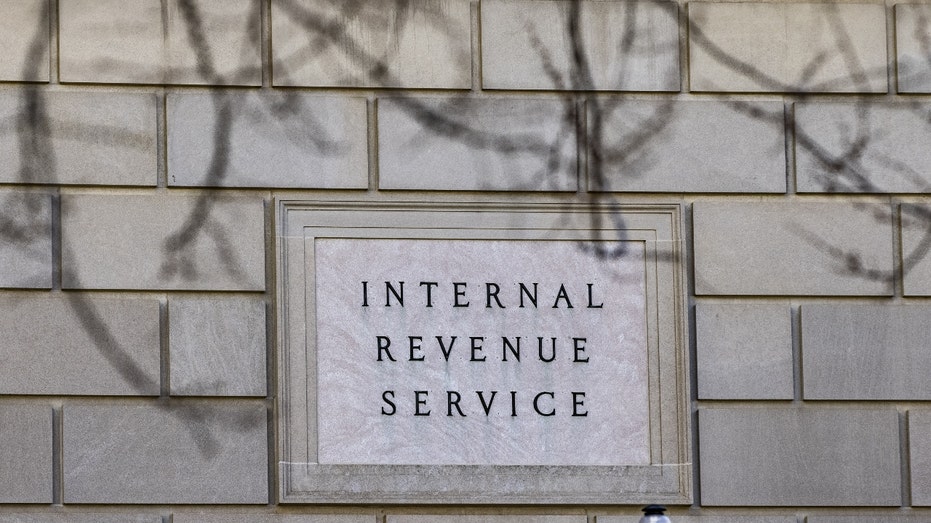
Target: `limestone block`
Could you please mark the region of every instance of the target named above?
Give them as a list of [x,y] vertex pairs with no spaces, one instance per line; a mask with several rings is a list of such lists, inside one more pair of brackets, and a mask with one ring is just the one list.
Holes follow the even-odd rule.
[[27,405],[6,404],[0,406],[0,503],[49,503],[53,501],[52,491],[53,487],[52,478],[53,467],[52,456],[52,409],[46,405],[31,404]]
[[197,0],[190,2],[179,0],[60,0],[59,5],[59,49],[60,77],[62,82],[171,84],[230,85],[261,85],[261,25],[260,4],[259,0]]
[[931,154],[922,145],[931,139],[931,129],[926,125],[931,106],[908,104],[854,103],[797,103],[795,112],[797,177],[799,192],[925,193],[931,193]]
[[884,515],[848,516],[808,516],[805,523],[922,523],[928,519],[924,516],[901,516],[882,514]]
[[[797,518],[794,516],[684,516],[678,515],[671,516],[671,520],[675,523],[797,523]],[[641,517],[637,516],[596,516],[595,523],[639,523]]]
[[925,4],[896,4],[895,13],[898,93],[931,93],[931,46],[931,5]]
[[[238,93],[216,91],[209,93],[169,94],[167,103],[168,123],[168,181],[171,186],[274,187],[313,188],[368,188],[367,131],[366,101],[362,98],[310,96],[294,92],[275,93],[257,92]],[[222,159],[222,168],[217,168],[216,157]]]
[[903,273],[904,293],[908,296],[931,296],[931,242],[931,206],[917,205],[901,205],[900,209],[902,236]]
[[64,288],[109,289],[252,290],[263,290],[265,285],[264,270],[265,261],[263,201],[256,197],[238,197],[212,193],[195,196],[161,193],[148,195],[84,194],[62,194],[62,256]]
[[[675,3],[650,1],[624,2],[583,1],[574,6],[571,1],[497,0],[484,0],[481,6],[483,87],[489,89],[550,89],[646,91],[680,91],[678,10]],[[574,36],[570,29],[575,13],[572,7],[577,7],[578,34]],[[583,81],[580,71],[587,69],[591,76],[590,84]],[[585,58],[577,58],[575,51],[581,45]]]
[[0,300],[0,329],[5,340],[0,346],[0,394],[77,395],[158,395],[160,390],[159,305],[155,299],[107,299],[80,293],[69,293],[63,298],[56,298],[9,295]]
[[702,506],[898,506],[901,502],[901,475],[899,465],[898,416],[896,410],[752,408],[704,409],[699,411],[701,490]]
[[49,0],[0,0],[0,11],[4,14],[0,19],[0,52],[4,58],[0,62],[0,81],[49,82]]
[[931,400],[931,387],[926,372],[931,366],[931,356],[927,349],[927,341],[931,336],[931,307],[919,305],[887,305],[806,304],[801,307],[802,315],[802,345],[805,399],[872,400]]
[[414,88],[467,89],[471,86],[471,21],[469,0],[369,0],[362,2],[337,2],[310,0],[272,0],[272,35],[273,83],[277,86],[397,87]]
[[380,189],[504,191],[575,191],[577,187],[575,108],[572,102],[550,99],[505,98],[487,99],[460,98],[398,98],[378,100]]
[[[739,192],[784,193],[786,189],[786,171],[783,104],[778,102],[726,102],[628,101],[620,102],[603,100],[588,102],[589,143],[588,158],[589,190],[664,192]],[[601,162],[602,179],[599,180],[598,158]],[[601,129],[595,127],[595,122],[601,123]]]
[[5,159],[0,168],[0,183],[108,185],[131,185],[154,186],[157,180],[157,133],[156,98],[153,94],[96,92],[59,92],[25,89],[0,92],[0,157]]
[[46,194],[21,192],[0,191],[0,288],[28,288],[47,289],[52,287],[51,208],[51,197]]
[[378,523],[378,518],[374,515],[313,515],[305,514],[301,515],[257,514],[225,514],[191,513],[175,512],[172,519],[173,523]]
[[265,303],[257,299],[223,299],[178,297],[169,299],[170,386],[172,395],[205,396],[266,396],[266,330]]
[[792,399],[794,395],[791,320],[790,309],[786,303],[699,303],[696,308],[697,370],[699,399]]
[[891,214],[887,203],[793,202],[736,202],[695,202],[693,209],[695,276],[696,293],[702,295],[892,295],[893,250]]
[[803,92],[863,92],[882,93],[887,91],[886,38],[885,8],[879,4],[754,2],[750,3],[690,2],[689,7],[689,43],[690,83],[692,91]]
[[180,404],[144,405],[65,405],[63,417],[64,503],[202,504],[264,504],[268,502],[267,467],[267,412],[262,402],[230,403],[193,402]]
[[925,410],[910,410],[908,414],[908,422],[910,453],[910,464],[912,489],[911,493],[913,506],[931,506],[931,411]]
[[582,515],[548,516],[529,516],[513,515],[491,516],[487,515],[477,516],[453,515],[446,516],[428,515],[388,515],[385,523],[586,523],[586,516]]
[[40,513],[0,514],[0,523],[163,523],[162,517],[157,515],[85,513],[77,513],[72,512],[65,514],[46,514]]

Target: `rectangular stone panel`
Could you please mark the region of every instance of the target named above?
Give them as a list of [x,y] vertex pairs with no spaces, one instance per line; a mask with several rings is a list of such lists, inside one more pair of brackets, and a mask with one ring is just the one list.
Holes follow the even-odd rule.
[[706,2],[689,2],[689,44],[690,86],[693,91],[770,92],[859,92],[882,93],[887,91],[886,38],[885,10],[883,5],[846,3]]
[[886,193],[931,193],[931,154],[921,145],[931,138],[931,130],[926,123],[931,106],[920,104],[865,103],[801,103],[796,105],[795,116],[797,183],[799,192]]
[[[797,517],[792,516],[686,516],[675,514],[669,517],[675,523],[798,523]],[[637,516],[595,516],[595,523],[639,523],[641,517]],[[807,521],[811,521],[810,517]]]
[[891,208],[884,202],[847,203],[802,201],[787,201],[696,202],[693,207],[695,278],[696,293],[700,295],[798,295],[802,296],[855,295],[891,295],[893,266],[892,223]]
[[[291,92],[282,93],[214,91],[210,93],[169,94],[167,103],[168,123],[168,186],[327,188],[364,189],[368,187],[367,127],[366,102],[364,98],[314,96]],[[217,168],[217,161],[222,159],[222,168]]]
[[931,296],[931,206],[915,204],[902,204],[900,208],[901,231],[903,264],[902,264],[904,292],[906,296]]
[[5,296],[0,301],[0,328],[5,340],[0,346],[0,394],[75,395],[158,395],[160,390],[159,323],[159,303],[153,299],[107,299],[79,293],[69,293],[64,297],[36,297],[13,294]]
[[174,297],[169,300],[170,387],[172,395],[201,396],[266,396],[266,327],[265,302],[258,299],[225,299],[182,297]]
[[908,424],[910,453],[911,489],[912,503],[917,506],[931,506],[931,411],[918,409],[908,411]]
[[62,82],[223,85],[261,85],[261,25],[260,2],[256,0],[200,0],[189,2],[178,0],[60,0],[59,5],[59,46],[60,78]]
[[785,303],[740,302],[736,303],[698,303],[695,310],[696,322],[698,395],[700,399],[792,399],[794,394],[792,336],[790,307]]
[[452,89],[468,89],[471,85],[471,21],[469,0],[368,0],[364,2],[322,2],[314,0],[273,0],[272,5],[272,40],[273,82],[275,86],[386,87]]
[[904,516],[888,514],[880,515],[844,516],[808,516],[805,523],[922,523],[927,520],[927,516]]
[[53,466],[52,437],[52,410],[48,405],[32,404],[2,404],[0,408],[0,503],[52,503],[53,482],[52,477]]
[[110,513],[81,513],[70,512],[61,514],[26,513],[0,514],[0,523],[163,523],[162,517],[157,515],[116,514]]
[[689,497],[689,460],[683,438],[688,430],[683,382],[684,319],[677,206],[664,205],[631,207],[518,203],[396,203],[281,201],[278,236],[281,286],[280,392],[283,412],[279,455],[283,503],[582,504],[672,502]]
[[928,58],[931,53],[931,5],[925,4],[903,4],[895,4],[896,50],[896,64],[898,92],[903,93],[931,93],[931,63]]
[[477,516],[455,515],[388,515],[385,523],[586,523],[587,519],[585,515],[544,516],[510,515],[485,515]]
[[0,288],[25,288],[48,289],[52,287],[52,205],[51,196],[47,194],[12,191],[0,191]]
[[49,0],[0,0],[0,11],[3,15],[0,19],[0,49],[3,53],[3,60],[0,60],[0,81],[49,82]]
[[361,515],[312,514],[290,515],[251,513],[225,513],[221,514],[215,513],[195,513],[175,512],[172,517],[172,523],[379,523],[380,519],[373,514]]
[[576,191],[577,185],[575,102],[553,99],[499,98],[380,98],[378,105],[379,185],[380,189],[496,191]]
[[262,402],[220,403],[195,402],[182,404],[112,405],[65,405],[63,417],[64,503],[103,504],[264,504],[268,503],[267,434],[267,412]]
[[[483,88],[492,89],[619,90],[624,91],[680,91],[678,11],[676,3],[645,1],[631,2],[571,1],[485,0],[481,4]],[[580,58],[575,52],[577,45],[584,48],[584,55]],[[592,76],[587,82],[579,71],[585,71]],[[570,28],[578,23],[577,34]]]
[[588,187],[590,191],[657,192],[739,192],[784,193],[786,189],[786,171],[783,104],[779,102],[745,101],[724,102],[634,101],[592,100],[587,103],[588,119]]
[[931,400],[931,388],[926,371],[931,365],[931,355],[926,348],[931,335],[931,307],[920,305],[890,305],[803,304],[802,309],[802,346],[805,399],[870,400]]
[[699,410],[699,433],[702,506],[898,506],[901,502],[898,414],[895,409],[869,410],[851,409],[729,408]]
[[215,193],[204,193],[199,196],[161,193],[148,195],[126,194],[62,194],[62,243],[63,287],[69,289],[95,289],[264,290],[264,207],[262,198],[231,196]]
[[157,179],[157,111],[155,94],[147,93],[81,92],[60,92],[31,89],[0,91],[0,154],[5,160],[0,167],[0,183],[155,186]]

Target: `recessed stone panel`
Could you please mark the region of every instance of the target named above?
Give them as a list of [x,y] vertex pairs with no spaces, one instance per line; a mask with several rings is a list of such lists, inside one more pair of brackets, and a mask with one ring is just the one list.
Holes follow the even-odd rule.
[[21,288],[48,289],[52,287],[52,198],[46,194],[11,191],[0,191],[0,251],[0,288]]
[[586,523],[586,517],[582,515],[546,516],[494,515],[471,516],[455,515],[388,515],[385,523]]
[[[675,514],[670,516],[671,520],[676,523],[797,523],[798,519],[794,516],[686,516]],[[638,516],[595,516],[595,523],[640,523],[640,517]]]
[[323,2],[312,0],[274,0],[272,4],[272,49],[274,86],[388,87],[454,89],[468,89],[471,85],[471,21],[469,0],[419,0],[400,2],[389,0],[370,0],[363,2]]
[[901,235],[903,264],[902,265],[904,292],[906,296],[931,296],[931,235],[931,206],[918,204],[902,204],[900,208]]
[[689,7],[689,57],[691,89],[695,91],[770,92],[859,92],[882,93],[887,91],[886,26],[884,6],[876,4],[831,3],[727,2],[690,2]]
[[[482,61],[483,87],[487,89],[614,90],[633,91],[679,91],[679,49],[678,8],[674,2],[590,2],[511,0],[484,0],[481,5],[482,25]],[[578,33],[573,37],[572,26],[574,22],[572,7],[578,7]],[[583,59],[574,53],[577,44],[581,42],[585,49]],[[582,69],[591,75],[590,81],[585,83]]]
[[325,515],[315,514],[290,515],[253,513],[197,513],[173,512],[172,523],[378,523],[379,519],[374,514],[366,515],[341,515],[329,514]]
[[919,409],[909,410],[908,417],[908,422],[910,453],[911,486],[912,503],[917,506],[931,506],[931,411]]
[[931,64],[928,60],[931,37],[931,27],[928,22],[931,17],[931,5],[925,4],[907,4],[903,3],[895,5],[896,48],[897,56],[896,66],[898,86],[898,93],[931,93]]
[[406,204],[370,206],[364,203],[282,202],[279,234],[284,332],[282,341],[284,437],[281,458],[283,501],[342,503],[344,488],[356,489],[355,503],[593,503],[683,499],[687,494],[682,438],[687,430],[682,383],[682,339],[677,210],[675,206],[653,206],[627,210],[614,207],[542,205],[514,208],[508,205]]
[[163,523],[162,517],[157,515],[116,514],[110,513],[77,513],[72,512],[65,514],[50,514],[36,513],[4,514],[0,515],[0,523]]

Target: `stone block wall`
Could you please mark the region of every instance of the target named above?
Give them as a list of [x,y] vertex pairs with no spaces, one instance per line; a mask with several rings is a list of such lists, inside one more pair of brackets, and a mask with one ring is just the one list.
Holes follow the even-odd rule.
[[931,92],[931,4],[872,1],[785,2],[546,0],[0,0],[0,522],[620,523],[637,521],[638,506],[374,506],[279,504],[278,472],[276,202],[282,199],[611,203],[679,203],[685,215],[689,362],[691,369],[693,505],[671,507],[673,522],[832,523],[931,521]]

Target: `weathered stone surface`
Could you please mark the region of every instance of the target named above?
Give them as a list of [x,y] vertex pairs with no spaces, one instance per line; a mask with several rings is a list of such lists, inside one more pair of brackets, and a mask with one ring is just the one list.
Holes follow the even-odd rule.
[[931,153],[922,145],[931,139],[931,129],[926,125],[931,106],[909,104],[853,103],[800,103],[795,108],[797,180],[799,192],[927,193],[931,192]]
[[689,4],[689,42],[690,84],[693,91],[807,92],[887,92],[885,8],[880,4],[754,2],[750,3],[694,2]]
[[260,2],[255,0],[199,0],[195,2],[136,0],[60,0],[59,5],[59,44],[60,77],[63,82],[232,85],[261,85]]
[[[786,171],[783,104],[778,102],[690,102],[637,100],[621,102],[590,101],[587,105],[589,130],[588,170],[589,190],[664,192],[739,192],[782,193],[786,192]],[[597,159],[601,160],[602,181],[600,180]],[[601,128],[594,128],[595,122],[601,123]]]
[[[481,6],[483,87],[491,89],[547,89],[657,91],[680,91],[678,9],[674,2],[606,2],[588,1],[579,3],[578,38],[584,44],[585,59],[581,62],[574,57],[574,43],[569,34],[572,1],[544,2],[528,0],[484,0]],[[584,83],[578,71],[586,65],[592,76],[590,84]]]
[[49,406],[33,404],[25,405],[7,404],[0,406],[0,503],[52,503],[52,480],[53,463],[52,458],[52,410]]
[[259,299],[238,300],[178,297],[169,299],[170,388],[173,395],[205,396],[266,396],[266,330],[265,303]]
[[901,478],[899,466],[898,416],[896,410],[754,408],[748,409],[700,409],[699,417],[702,506],[787,506],[898,506],[901,502]]
[[931,251],[929,245],[931,230],[931,206],[925,205],[902,205],[900,208],[903,267],[903,282],[905,296],[931,296]]
[[927,520],[927,516],[901,516],[885,514],[881,515],[851,516],[808,516],[805,523],[921,523]]
[[478,99],[455,98],[399,98],[378,100],[380,189],[523,191],[575,191],[577,186],[575,111],[573,103],[559,100],[514,98]]
[[64,503],[204,504],[264,504],[268,502],[267,469],[267,412],[261,401],[236,404],[199,402],[170,405],[65,405],[63,417]]
[[927,341],[931,336],[931,307],[919,305],[888,305],[804,304],[802,308],[802,345],[805,399],[872,400],[931,400],[931,388],[926,371],[931,365],[931,354],[927,349]]
[[931,64],[929,60],[931,40],[931,5],[925,4],[896,4],[895,9],[895,14],[898,92],[907,93],[931,93]]
[[158,301],[151,299],[105,299],[78,293],[69,293],[63,298],[56,298],[10,295],[0,301],[0,327],[4,340],[0,347],[0,394],[81,395],[159,395],[160,378]]
[[113,289],[260,290],[265,287],[264,268],[265,261],[263,201],[257,197],[240,197],[206,193],[201,197],[161,193],[147,195],[72,194],[62,195],[62,255],[64,288]]
[[349,3],[308,0],[273,0],[272,5],[272,43],[274,86],[402,87],[415,88],[468,89],[471,85],[471,25],[469,0],[416,0],[409,2],[382,0]]
[[65,514],[51,514],[33,513],[11,514],[0,514],[0,523],[163,523],[162,517],[157,515],[149,515],[101,513],[77,513],[72,512]]
[[499,516],[485,515],[477,516],[455,515],[442,516],[436,515],[388,515],[385,523],[586,523],[586,515],[544,516],[503,515]]
[[[794,516],[685,516],[676,514],[670,517],[674,523],[797,523],[797,518]],[[641,517],[637,516],[595,516],[595,523],[639,523]]]
[[374,514],[364,515],[305,515],[251,514],[225,514],[191,513],[175,512],[172,519],[173,523],[378,523],[378,519]]
[[910,449],[911,494],[913,506],[931,506],[931,411],[918,409],[909,411],[908,416],[909,443]]
[[0,191],[0,271],[0,287],[9,288],[32,288],[49,289],[52,285],[51,198],[48,194]]
[[0,19],[0,49],[4,57],[0,62],[0,81],[48,82],[49,78],[49,4],[48,0],[1,0],[0,11],[4,14]]
[[699,303],[696,308],[697,370],[699,399],[793,399],[793,373],[791,316],[789,306],[783,303],[752,303]]
[[60,92],[25,89],[12,91],[0,91],[0,156],[5,160],[0,166],[0,183],[108,185],[156,185],[157,169],[157,133],[156,98],[153,94],[100,92]]
[[[210,93],[168,95],[168,181],[171,186],[274,187],[315,188],[368,188],[367,120],[365,99],[310,96],[298,93],[234,92],[215,91]],[[222,155],[224,169],[216,169],[214,161],[217,154]]]
[[774,202],[695,202],[693,209],[696,294],[703,295],[891,295],[893,262],[891,210],[886,203]]

